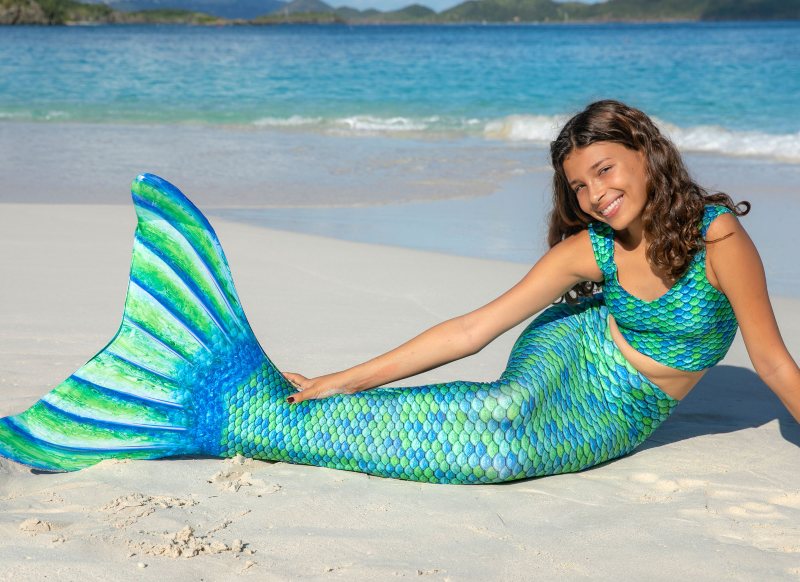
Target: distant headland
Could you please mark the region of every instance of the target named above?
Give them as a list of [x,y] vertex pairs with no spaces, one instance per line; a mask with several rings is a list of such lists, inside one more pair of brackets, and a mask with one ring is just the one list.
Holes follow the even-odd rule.
[[335,24],[425,24],[494,23],[648,22],[744,20],[800,20],[800,0],[752,0],[744,3],[739,0],[610,0],[595,4],[546,0],[468,0],[440,13],[416,3],[395,11],[361,10],[344,6],[335,8],[320,0],[168,0],[109,0],[105,2],[83,3],[72,0],[0,0],[0,24],[58,25],[134,23],[157,24],[220,25]]

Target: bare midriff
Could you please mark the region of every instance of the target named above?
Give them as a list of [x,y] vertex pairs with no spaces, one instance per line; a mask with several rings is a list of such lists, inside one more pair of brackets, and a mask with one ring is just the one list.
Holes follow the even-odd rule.
[[621,353],[633,367],[662,390],[666,394],[677,400],[683,399],[705,374],[708,370],[694,371],[683,371],[664,365],[634,349],[622,335],[613,316],[609,314],[608,319],[610,333]]

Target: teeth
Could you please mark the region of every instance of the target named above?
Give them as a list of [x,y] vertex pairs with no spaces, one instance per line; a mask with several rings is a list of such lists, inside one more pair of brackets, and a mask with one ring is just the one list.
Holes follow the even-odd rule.
[[612,211],[619,205],[621,201],[621,197],[612,202],[609,206],[608,206],[600,213],[604,216],[605,216]]

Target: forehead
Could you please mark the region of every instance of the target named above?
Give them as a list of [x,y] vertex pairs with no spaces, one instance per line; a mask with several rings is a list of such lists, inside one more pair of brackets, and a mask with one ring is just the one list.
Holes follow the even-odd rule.
[[565,158],[563,163],[564,169],[567,174],[585,172],[594,164],[598,161],[604,158],[621,159],[625,160],[634,159],[638,156],[639,152],[631,150],[620,144],[611,142],[597,142],[587,146],[575,149]]

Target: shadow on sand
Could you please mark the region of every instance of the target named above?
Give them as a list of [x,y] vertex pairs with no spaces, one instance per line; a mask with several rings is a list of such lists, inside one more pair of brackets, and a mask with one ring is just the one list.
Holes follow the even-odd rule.
[[758,427],[778,419],[782,438],[800,447],[800,427],[779,399],[755,373],[747,368],[731,366],[716,366],[706,374],[674,411],[671,417],[660,426],[647,441],[636,450],[639,451],[703,435],[733,432],[743,429]]

